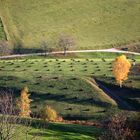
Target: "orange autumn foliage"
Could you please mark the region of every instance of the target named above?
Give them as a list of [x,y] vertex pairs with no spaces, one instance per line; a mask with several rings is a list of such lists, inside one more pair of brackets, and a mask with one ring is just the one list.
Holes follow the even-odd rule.
[[29,98],[30,94],[28,93],[29,91],[28,92],[28,87],[24,87],[22,91],[21,92],[21,96],[20,97],[17,101],[17,106],[19,107],[20,113],[19,111],[19,116],[24,117],[30,117],[31,110],[30,109],[30,104],[32,100],[30,99]]
[[51,106],[45,105],[42,111],[42,119],[46,121],[57,121],[58,116],[57,113]]
[[127,59],[125,55],[120,55],[122,56],[117,57],[113,64],[113,75],[114,75],[117,82],[120,86],[121,88],[122,86],[122,84],[126,79],[127,81],[129,70],[130,72],[131,64]]

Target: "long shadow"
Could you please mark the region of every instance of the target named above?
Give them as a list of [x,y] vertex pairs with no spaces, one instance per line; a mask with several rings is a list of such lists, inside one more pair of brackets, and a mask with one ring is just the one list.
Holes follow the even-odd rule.
[[44,51],[42,49],[34,48],[29,49],[31,48],[23,48],[19,43],[18,46],[16,46],[13,50],[13,54],[24,54],[37,53],[43,53]]
[[[63,138],[63,136],[64,134],[64,137],[68,137],[74,134],[71,133],[75,133],[75,134],[80,136],[81,135],[93,136],[93,134],[96,138],[97,137],[100,135],[101,130],[99,128],[97,129],[96,127],[92,126],[84,126],[72,124],[68,124],[52,123],[48,123],[48,127],[47,128],[49,131],[50,129],[53,134],[54,132],[53,136],[55,133],[57,137],[58,136],[62,138]],[[52,134],[45,132],[47,133],[40,132],[42,133],[38,132],[40,133],[29,133],[32,135],[39,135],[48,137],[51,136]]]
[[94,98],[80,99],[79,99],[76,97],[72,97],[70,98],[66,97],[66,95],[53,94],[49,93],[42,94],[38,94],[34,92],[34,94],[32,91],[31,97],[35,100],[33,101],[37,101],[41,100],[41,101],[45,100],[43,101],[48,100],[52,100],[56,101],[65,102],[73,104],[73,103],[75,104],[90,105],[94,105],[102,107],[109,107],[112,105],[110,104],[109,103],[100,101],[94,100]]
[[[30,92],[31,94],[31,98],[34,99],[34,102],[41,101],[52,100],[62,102],[66,102],[71,104],[75,104],[90,105],[94,105],[102,107],[109,107],[112,105],[106,102],[96,100],[93,98],[86,98],[80,99],[77,97],[69,97],[65,95],[61,95],[56,93],[57,94],[46,93],[42,93]],[[16,97],[20,95],[20,93],[21,89],[19,89],[16,87],[9,88],[9,87],[0,86],[0,90],[9,91],[7,92],[12,91],[14,97]],[[7,79],[7,81],[11,80],[20,81],[18,80],[22,81],[19,78],[11,76],[7,77],[0,77],[2,79],[6,81]]]
[[[108,83],[104,81],[100,80],[100,76],[98,79],[98,77],[94,78],[96,79],[97,83],[100,83],[108,89],[116,96],[117,96],[123,100],[129,105],[133,108],[131,108],[123,107],[117,99],[115,98],[110,94],[109,94],[105,91],[106,93],[118,103],[120,109],[122,109],[134,111],[139,111],[140,109],[140,103],[134,100],[133,102],[133,99],[137,99],[136,98],[140,100],[140,89],[135,88],[131,88],[123,86],[121,89],[119,86],[118,86],[111,83]],[[120,94],[117,94],[118,93]]]

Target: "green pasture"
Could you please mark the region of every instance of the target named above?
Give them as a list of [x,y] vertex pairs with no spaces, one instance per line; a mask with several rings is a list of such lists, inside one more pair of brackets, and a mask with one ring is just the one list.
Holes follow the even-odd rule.
[[[89,140],[97,140],[101,133],[101,129],[93,126],[86,126],[71,124],[53,123],[48,123],[46,128],[40,129],[35,128],[37,127],[31,126],[30,128],[26,128],[25,126],[21,126],[21,129],[22,131],[20,131],[20,127],[18,131],[17,129],[18,137],[20,137],[20,140],[31,139],[34,137],[37,139],[42,140],[84,140],[82,139]],[[30,130],[28,136],[27,134],[27,138],[23,132],[22,134],[23,128],[25,129],[29,129]],[[17,138],[13,139],[11,140],[17,140]]]
[[26,84],[29,88],[31,93],[31,98],[34,100],[32,106],[32,110],[38,112],[45,103],[47,103],[54,107],[62,116],[73,118],[74,117],[83,117],[89,119],[94,117],[95,118],[102,114],[103,114],[104,110],[111,107],[112,105],[115,106],[115,103],[108,97],[104,96],[104,92],[97,87],[98,86],[93,86],[86,82],[86,78],[92,76],[96,75],[106,76],[110,76],[112,75],[111,71],[111,67],[112,59],[108,59],[103,61],[102,59],[47,59],[44,58],[40,59],[30,59],[8,60],[0,60],[0,85],[2,89],[10,88],[14,93],[16,97],[20,95],[20,91]]
[[[33,99],[32,108],[33,111],[38,112],[42,107],[45,103],[49,104],[55,108],[58,112],[58,113],[67,118],[81,117],[89,119],[97,118],[104,113],[105,110],[115,105],[114,101],[113,101],[108,97],[104,96],[104,92],[95,85],[94,86],[86,82],[87,77],[96,77],[96,78],[100,77],[105,79],[110,77],[112,80],[112,63],[113,59],[98,59],[100,58],[92,59],[68,59],[70,58],[64,59],[51,59],[41,57],[43,58],[33,59],[27,59],[3,60],[0,61],[0,83],[1,89],[9,88],[13,91],[15,96],[17,97],[20,95],[20,91],[26,84],[29,88],[31,93],[31,98]],[[136,63],[140,63],[140,59],[136,59]],[[114,77],[112,82],[115,82]]]
[[58,50],[57,42],[60,35],[63,34],[70,35],[74,37],[77,43],[76,48],[72,49],[91,49],[108,48],[121,45],[139,41],[140,39],[140,23],[139,19],[140,15],[139,8],[140,10],[140,4],[139,0],[92,0],[60,0],[62,1],[54,0],[46,0],[48,1],[40,0],[5,0],[7,1],[0,0],[0,13],[2,18],[8,34],[9,39],[13,42],[17,42],[18,45],[27,48],[33,49],[34,48],[40,48],[40,41],[44,40],[48,41],[50,47]]

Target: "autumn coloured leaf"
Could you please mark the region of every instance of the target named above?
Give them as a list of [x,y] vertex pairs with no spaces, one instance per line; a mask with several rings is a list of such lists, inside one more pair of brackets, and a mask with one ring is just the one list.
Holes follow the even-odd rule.
[[17,100],[17,106],[19,107],[20,113],[19,111],[19,116],[24,117],[30,117],[31,110],[30,109],[30,104],[32,100],[30,99],[29,98],[30,94],[28,93],[29,91],[28,92],[28,87],[24,87],[22,91],[21,92],[20,98]]
[[114,75],[117,82],[120,86],[121,87],[122,87],[122,83],[126,80],[128,79],[128,74],[130,70],[131,66],[131,64],[127,59],[125,55],[120,55],[122,56],[117,57],[113,64],[113,75]]

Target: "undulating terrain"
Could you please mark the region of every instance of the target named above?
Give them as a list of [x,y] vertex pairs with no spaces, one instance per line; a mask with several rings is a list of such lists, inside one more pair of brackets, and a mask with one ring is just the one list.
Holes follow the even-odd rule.
[[[139,118],[140,106],[140,21],[140,0],[0,0],[0,125],[0,139],[2,132],[1,126],[9,125],[20,126],[16,132],[17,134],[27,129],[30,130],[26,136],[26,140],[30,140],[34,136],[39,138],[39,140],[97,140],[108,128],[107,124],[112,116],[122,112],[123,116],[128,118],[126,125],[130,125],[135,134],[135,138],[139,138],[139,120],[134,121],[137,114]],[[122,87],[117,83],[113,74],[113,67],[114,61],[121,55],[125,55],[131,65],[131,68],[128,76],[123,83]],[[26,118],[19,117],[18,110],[18,100],[22,92],[21,91],[24,87],[28,87],[31,101],[30,105],[31,109],[30,115]],[[13,104],[15,112],[10,114],[6,112],[2,113],[2,105],[3,101],[1,98],[5,92],[13,96]],[[43,120],[43,106],[48,105],[54,109],[58,115],[57,120]],[[20,123],[15,123],[11,120],[3,125],[2,118],[11,118],[18,117],[22,120]],[[76,51],[64,54],[59,50],[87,50],[84,52]],[[127,51],[134,51],[129,53],[119,51],[111,48],[115,48]],[[100,49],[109,49],[114,52],[109,52],[109,50],[102,50],[106,52],[98,52]],[[25,140],[25,135],[21,133],[20,140]],[[27,119],[31,123],[29,126],[23,122]],[[98,51],[93,52],[89,51],[95,49]],[[18,140],[14,138],[6,140]],[[5,55],[12,55],[11,58],[7,56]],[[46,127],[42,128],[42,124]],[[37,52],[42,52],[37,54]],[[20,54],[25,54],[24,56]]]

